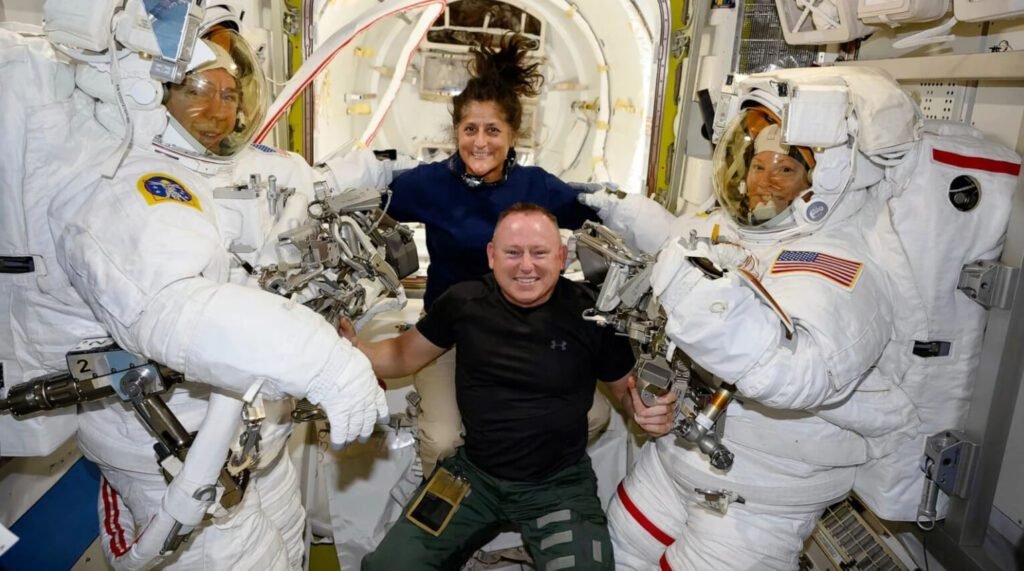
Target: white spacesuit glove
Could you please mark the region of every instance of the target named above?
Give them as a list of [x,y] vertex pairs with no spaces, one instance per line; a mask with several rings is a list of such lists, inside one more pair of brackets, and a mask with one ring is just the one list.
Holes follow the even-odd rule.
[[756,258],[745,248],[741,246],[729,243],[719,243],[709,246],[706,257],[717,267],[726,271],[734,271],[739,268],[743,268],[756,274],[756,267],[757,263]]
[[376,422],[385,420],[389,414],[384,390],[379,385],[370,363],[365,355],[346,342],[339,343],[322,371],[311,385],[306,397],[309,401],[322,407],[330,424],[330,438],[332,446],[340,447],[359,438],[365,439],[369,437]]
[[628,195],[623,195],[619,192],[609,190],[603,186],[597,189],[586,188],[586,184],[579,187],[573,186],[581,191],[577,196],[577,200],[581,203],[595,210],[604,221],[610,217],[614,210]]
[[[685,270],[697,269],[704,275],[730,272],[742,267],[751,270],[755,260],[745,248],[729,243],[712,243],[705,239],[692,239],[676,238],[668,243],[659,254],[652,278],[652,283],[658,296],[662,292],[670,298],[678,293],[678,288],[671,288],[670,283]],[[707,271],[696,268],[694,261],[701,260]],[[680,284],[689,283],[690,278],[680,278]]]
[[683,305],[688,295],[701,280],[707,279],[705,273],[693,264],[688,258],[695,257],[708,257],[708,250],[703,242],[698,242],[693,247],[689,247],[677,238],[669,242],[664,249],[659,252],[657,260],[652,270],[651,279],[652,290],[667,313],[679,306]]
[[420,165],[422,163],[414,157],[400,153],[397,153],[396,158],[385,161],[387,163],[386,168],[390,171],[392,178],[408,170],[410,170]]
[[645,196],[604,190],[592,193],[581,193],[576,196],[579,202],[595,210],[605,225],[612,230],[622,236],[626,243],[649,254],[655,254],[672,233],[672,223],[676,218],[659,204]]
[[652,288],[667,316],[666,333],[673,342],[706,370],[726,381],[735,382],[754,366],[769,347],[777,345],[781,329],[776,318],[731,271],[721,278],[711,279],[686,258],[693,257],[709,257],[710,251],[706,246],[691,247],[677,239],[669,242],[659,255],[651,276]]
[[323,174],[334,193],[340,193],[352,188],[384,188],[390,185],[396,173],[412,168],[419,164],[415,159],[398,153],[396,159],[379,160],[372,150],[359,147],[350,149],[342,147],[324,159],[316,168]]

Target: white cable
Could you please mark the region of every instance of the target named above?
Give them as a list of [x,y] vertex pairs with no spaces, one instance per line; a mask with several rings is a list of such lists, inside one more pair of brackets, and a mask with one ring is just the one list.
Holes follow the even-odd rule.
[[111,19],[111,34],[108,41],[108,45],[110,68],[110,76],[118,108],[125,128],[125,132],[121,142],[117,149],[102,165],[100,171],[103,176],[109,178],[113,177],[124,160],[131,145],[133,137],[133,123],[122,93],[119,74],[118,57],[114,32],[114,20]]
[[386,115],[394,101],[401,86],[402,80],[414,54],[416,49],[425,37],[430,26],[440,15],[445,8],[445,4],[437,4],[424,9],[400,54],[390,81],[377,106],[367,126],[359,140],[363,145],[367,146],[372,142]]
[[[107,52],[88,52],[57,43],[52,43],[53,48],[73,60],[78,62],[98,64],[104,64],[109,63],[110,53],[109,43]],[[133,53],[129,50],[124,50],[119,54],[118,59],[122,59]]]
[[443,9],[447,4],[447,0],[391,0],[386,4],[381,4],[370,9],[333,33],[302,65],[288,82],[269,108],[267,115],[253,142],[259,143],[263,141],[276,123],[303,91],[343,48],[349,44],[356,36],[387,16],[432,5],[440,5]]
[[958,22],[957,18],[954,16],[945,22],[937,26],[922,31],[893,42],[892,47],[898,49],[914,48],[926,45],[946,42],[955,39],[955,35],[950,33],[952,29]]
[[611,90],[609,76],[609,65],[605,54],[594,30],[587,19],[583,17],[579,10],[563,0],[555,0],[555,4],[567,14],[577,25],[583,33],[588,46],[599,62],[599,97],[596,126],[606,125],[604,129],[598,128],[595,135],[592,158],[595,162],[594,167],[593,180],[599,182],[610,181],[610,176],[604,162],[607,140],[607,134],[610,127]]

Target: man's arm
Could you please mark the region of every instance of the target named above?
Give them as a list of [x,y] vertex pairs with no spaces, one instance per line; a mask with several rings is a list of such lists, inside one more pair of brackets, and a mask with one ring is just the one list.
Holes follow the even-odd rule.
[[636,378],[631,372],[616,381],[606,383],[615,399],[620,405],[621,410],[632,416],[639,426],[650,435],[656,437],[666,434],[672,429],[675,415],[677,398],[674,391],[670,391],[664,395],[657,397],[655,406],[646,407],[640,399],[636,386]]
[[447,351],[447,349],[434,345],[414,327],[396,337],[374,342],[359,341],[355,336],[355,331],[350,321],[343,319],[339,326],[339,332],[368,357],[376,375],[384,379],[397,378],[413,374]]

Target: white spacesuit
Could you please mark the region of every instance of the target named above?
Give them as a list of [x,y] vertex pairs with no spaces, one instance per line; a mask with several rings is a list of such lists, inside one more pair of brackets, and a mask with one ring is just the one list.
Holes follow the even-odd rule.
[[[701,452],[682,440],[664,436],[643,449],[634,472],[624,480],[608,513],[618,568],[641,569],[792,569],[823,508],[855,488],[880,515],[912,520],[923,480],[918,466],[924,436],[938,424],[958,428],[940,389],[925,391],[914,375],[914,340],[955,338],[966,354],[979,341],[983,319],[965,325],[973,331],[931,337],[922,322],[950,307],[919,303],[929,288],[941,291],[944,302],[954,295],[958,268],[975,257],[999,254],[1014,177],[981,174],[995,209],[969,213],[971,220],[958,219],[964,243],[977,238],[982,246],[963,247],[947,259],[942,248],[927,250],[937,223],[908,221],[912,218],[954,220],[924,212],[950,209],[948,173],[924,177],[942,167],[917,158],[920,148],[931,144],[915,106],[891,79],[869,69],[779,71],[747,78],[722,102],[730,119],[715,151],[715,186],[719,208],[676,219],[644,197],[583,196],[612,228],[641,250],[660,251],[650,282],[668,317],[666,333],[697,364],[739,391],[727,412],[722,441],[736,456],[729,471],[713,469]],[[971,149],[970,155],[1020,165],[1013,152],[980,140],[979,134],[946,126],[944,135],[959,131],[960,140],[947,137],[945,148]],[[936,382],[959,396],[969,393],[970,358],[959,364],[960,374],[940,375]],[[691,260],[706,257],[728,270],[723,278],[710,280]],[[758,277],[767,295],[738,276],[740,265]],[[907,187],[932,190],[928,197],[905,198]],[[909,260],[913,256],[928,256],[931,264]],[[790,320],[796,331],[790,335],[784,322]],[[747,255],[735,256],[737,244]]]
[[[129,48],[121,58],[92,57],[73,66],[60,62],[48,45],[3,33],[1,45],[15,62],[13,80],[43,79],[28,99],[4,96],[5,110],[38,105],[6,134],[25,154],[4,153],[4,171],[21,211],[3,214],[19,224],[5,227],[3,257],[9,267],[26,257],[35,263],[25,272],[3,272],[3,304],[10,303],[10,320],[2,324],[4,376],[6,387],[66,366],[63,355],[83,338],[110,336],[123,348],[179,371],[187,379],[165,395],[169,407],[189,432],[203,426],[178,476],[168,486],[153,453],[154,438],[130,407],[113,399],[83,404],[77,418],[80,447],[104,474],[99,501],[103,550],[116,568],[146,568],[165,552],[165,540],[197,527],[186,543],[159,563],[175,567],[287,569],[301,567],[303,514],[293,467],[283,450],[290,427],[290,401],[273,399],[304,397],[323,408],[331,425],[331,442],[338,446],[369,433],[388,407],[368,362],[320,316],[296,302],[257,289],[246,268],[278,260],[277,235],[306,218],[315,174],[298,156],[249,145],[268,104],[265,82],[254,53],[238,32],[238,17],[220,5],[206,10],[195,46],[169,53],[185,54],[178,84],[153,79],[150,60],[136,54],[152,50],[154,14],[137,1],[129,0],[123,13],[99,15],[72,2],[53,1],[46,6],[49,37],[97,52],[120,41]],[[267,410],[259,432],[257,463],[242,502],[231,510],[218,506],[209,492],[229,450],[240,448],[242,394]],[[75,417],[64,412],[53,424],[56,434],[18,440],[30,431],[0,433],[4,455],[48,453],[74,430]],[[281,187],[295,186],[295,196],[275,200],[238,189],[252,174],[275,175]],[[180,4],[187,21],[199,8]]]

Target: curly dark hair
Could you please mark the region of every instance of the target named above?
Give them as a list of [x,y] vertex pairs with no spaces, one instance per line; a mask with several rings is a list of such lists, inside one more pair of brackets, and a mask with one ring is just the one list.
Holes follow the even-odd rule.
[[519,97],[534,97],[539,95],[544,79],[540,71],[541,63],[526,63],[530,40],[519,34],[510,34],[503,35],[497,50],[488,43],[471,50],[473,58],[469,66],[471,78],[462,92],[453,98],[452,124],[456,129],[463,116],[464,106],[471,102],[494,102],[503,113],[505,119],[517,134],[521,131],[523,107]]

